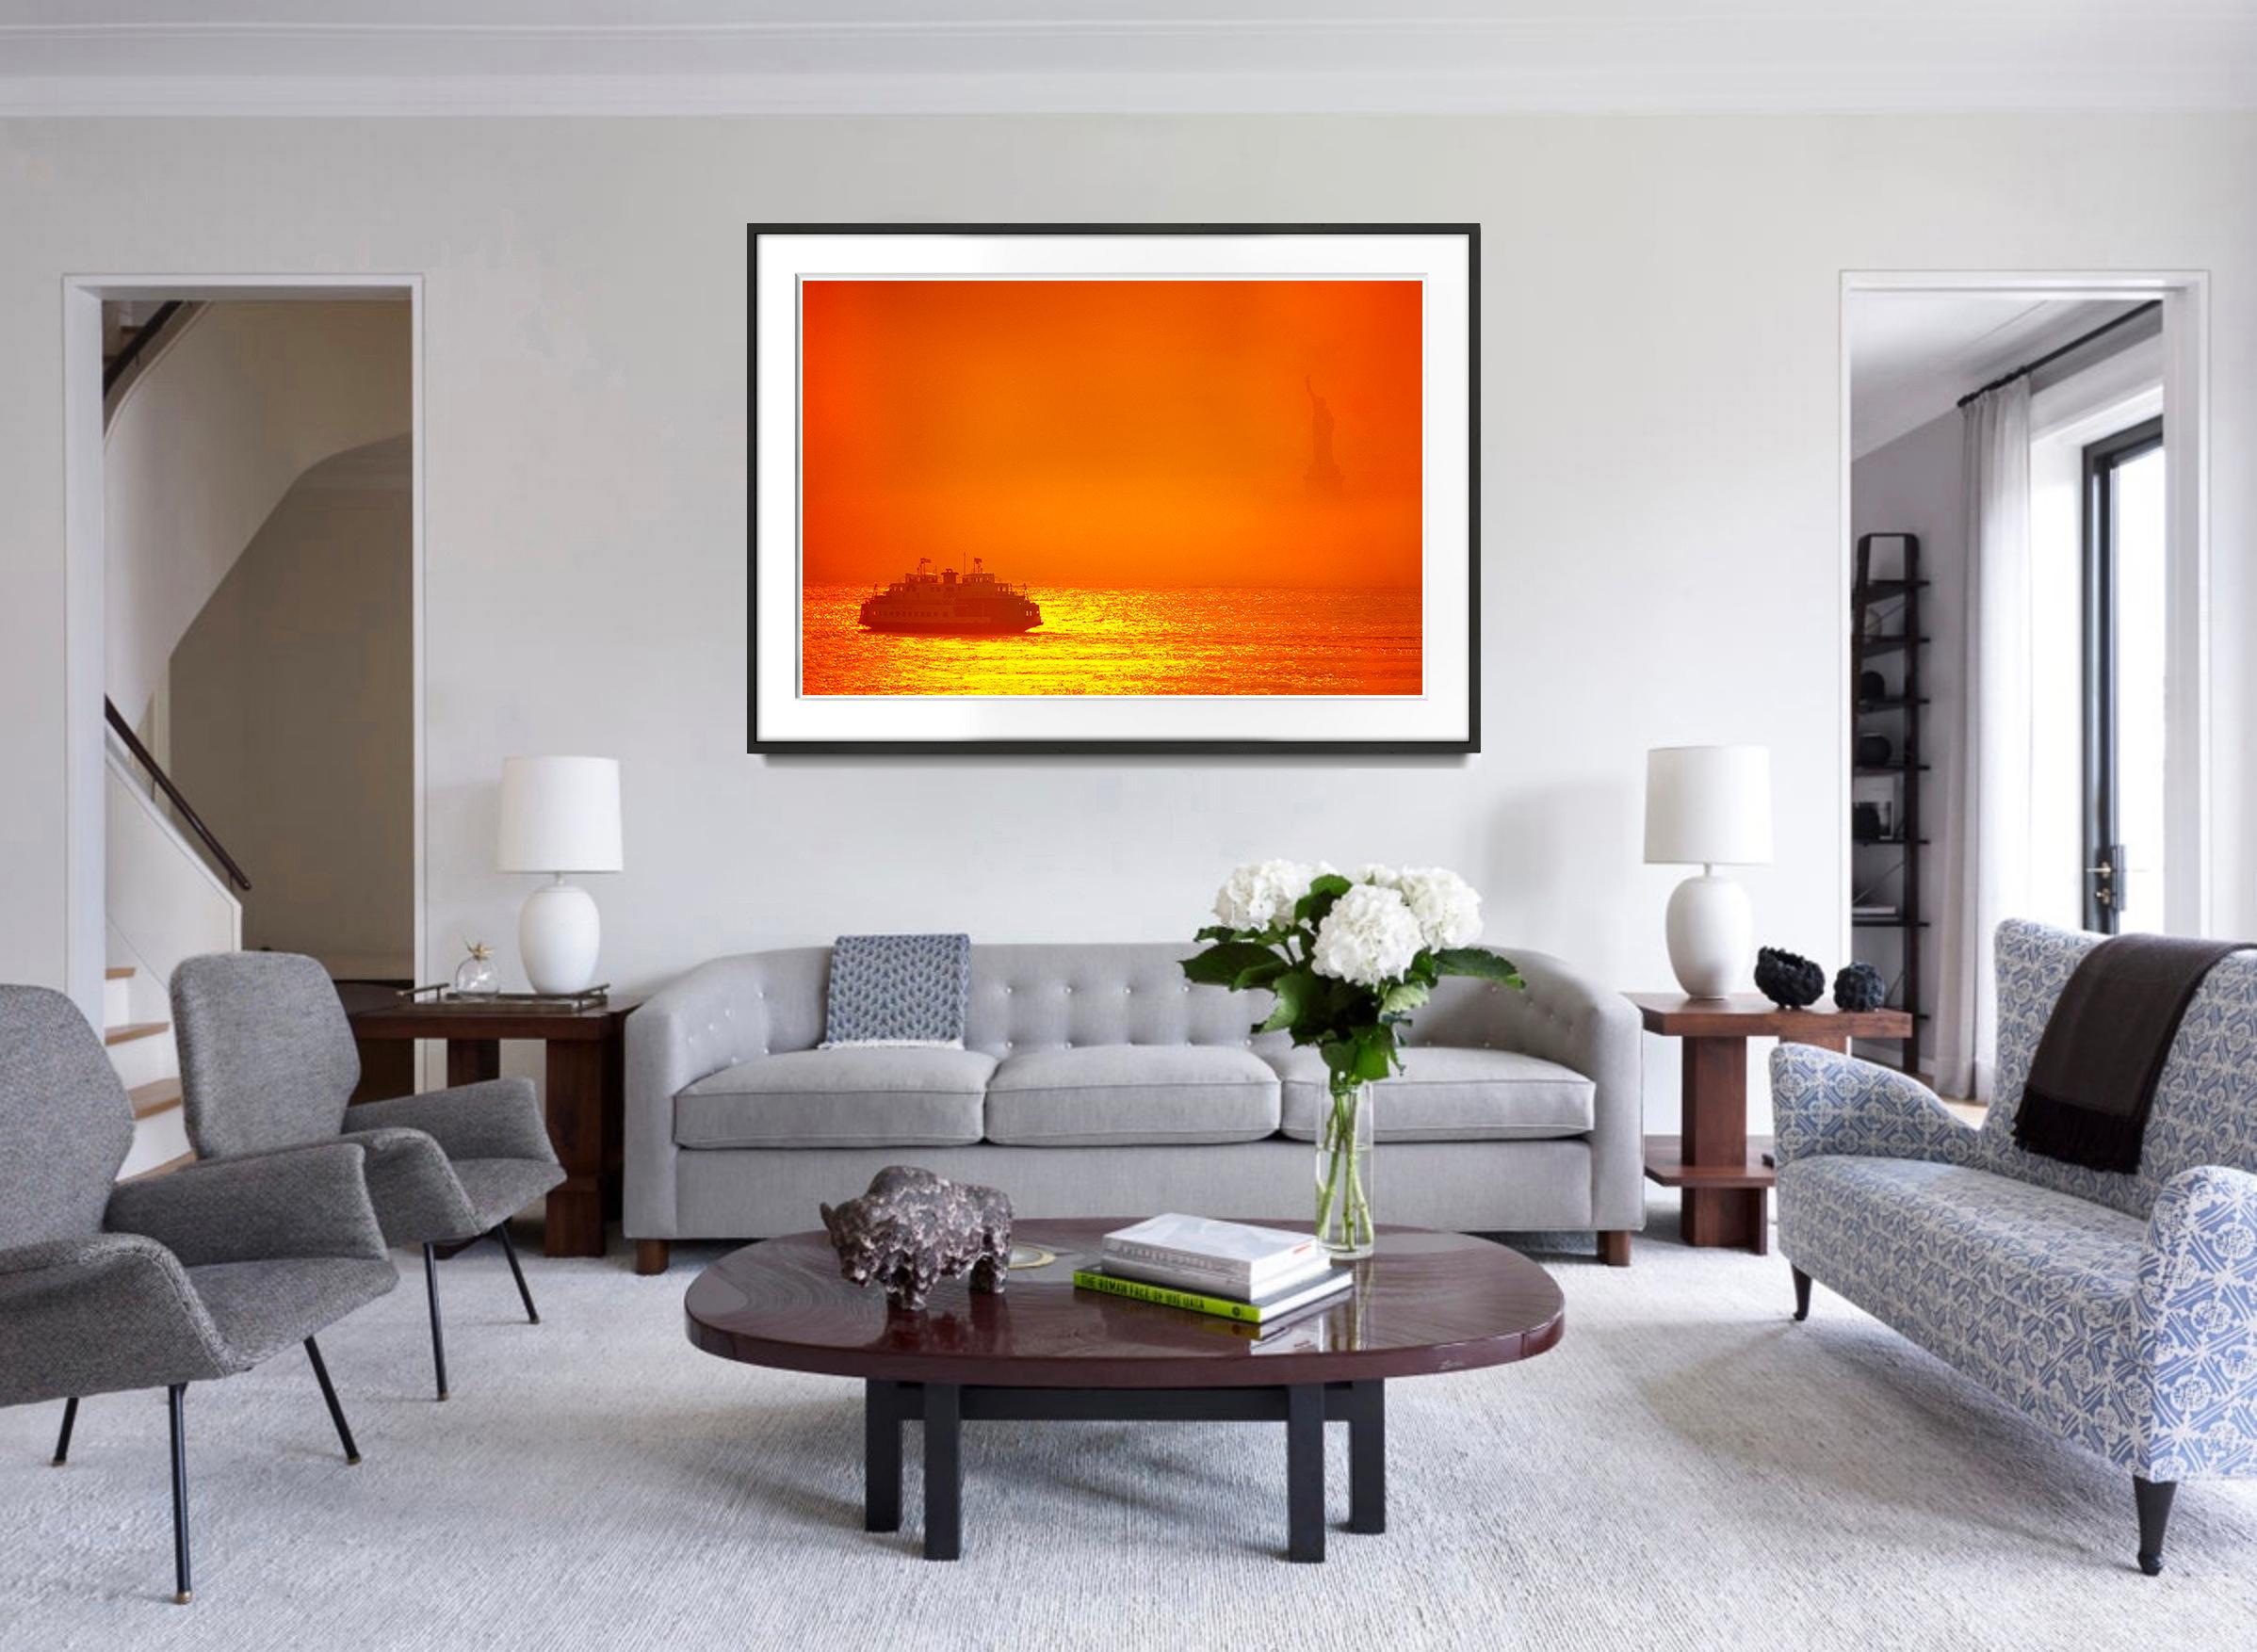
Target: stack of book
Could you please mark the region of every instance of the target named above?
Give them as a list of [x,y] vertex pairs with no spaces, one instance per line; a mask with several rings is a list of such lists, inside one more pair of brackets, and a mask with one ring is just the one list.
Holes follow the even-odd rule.
[[1210,1315],[1266,1329],[1342,1296],[1354,1288],[1353,1271],[1335,1266],[1310,1235],[1171,1213],[1105,1235],[1100,1263],[1078,1269],[1073,1276],[1076,1287]]

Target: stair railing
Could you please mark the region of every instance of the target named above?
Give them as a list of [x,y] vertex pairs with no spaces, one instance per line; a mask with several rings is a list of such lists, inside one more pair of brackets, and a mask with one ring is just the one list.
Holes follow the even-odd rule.
[[105,712],[107,724],[118,736],[129,753],[146,771],[178,815],[239,891],[248,892],[252,886],[250,879],[219,841],[126,721],[113,703],[105,697]]

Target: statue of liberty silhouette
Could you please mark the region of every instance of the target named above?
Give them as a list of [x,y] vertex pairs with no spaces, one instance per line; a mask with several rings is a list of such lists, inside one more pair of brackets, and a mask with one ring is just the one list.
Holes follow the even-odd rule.
[[1316,498],[1337,498],[1343,492],[1344,477],[1333,455],[1334,417],[1323,398],[1316,394],[1308,378],[1305,376],[1305,390],[1311,403],[1311,462],[1304,477],[1309,496]]

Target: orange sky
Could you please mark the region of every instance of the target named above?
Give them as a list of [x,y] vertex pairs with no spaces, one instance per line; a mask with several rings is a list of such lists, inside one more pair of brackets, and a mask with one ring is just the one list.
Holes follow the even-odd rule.
[[[1421,286],[1414,281],[808,280],[803,283],[803,571],[807,585],[889,581],[925,557],[962,569],[977,554],[999,578],[1040,585],[1416,585],[1421,575]],[[1336,485],[1312,484],[1312,389],[1330,410]]]

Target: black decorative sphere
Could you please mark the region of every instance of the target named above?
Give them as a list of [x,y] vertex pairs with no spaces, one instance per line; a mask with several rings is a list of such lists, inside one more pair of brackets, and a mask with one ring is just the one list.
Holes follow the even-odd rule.
[[1774,947],[1763,947],[1759,950],[1754,977],[1757,987],[1773,1002],[1786,1009],[1803,1009],[1817,1001],[1826,990],[1826,976],[1821,965],[1794,953]]
[[1841,1011],[1864,1012],[1881,1008],[1887,996],[1887,983],[1875,967],[1869,964],[1858,963],[1844,966],[1834,978],[1832,996],[1835,1004]]

